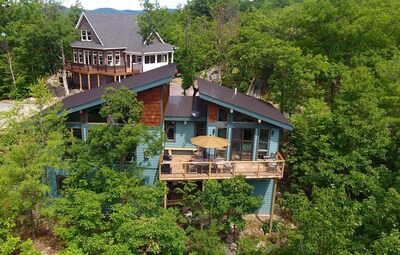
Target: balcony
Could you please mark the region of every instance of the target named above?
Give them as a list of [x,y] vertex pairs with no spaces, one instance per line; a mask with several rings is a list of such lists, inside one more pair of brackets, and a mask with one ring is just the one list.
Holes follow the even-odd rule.
[[246,179],[279,179],[283,177],[285,161],[281,154],[278,151],[276,159],[269,159],[253,161],[226,161],[222,159],[217,159],[210,161],[205,161],[196,159],[194,154],[184,155],[177,153],[172,155],[172,160],[163,160],[161,155],[161,158],[159,166],[159,179],[165,181],[199,180],[216,179],[228,179],[238,175],[244,175]]
[[136,64],[131,67],[133,68],[129,68],[124,66],[109,66],[105,65],[101,66],[95,65],[87,65],[75,63],[67,62],[66,65],[66,69],[71,72],[73,72],[85,74],[94,74],[113,75],[117,76],[122,75],[128,75],[137,74],[141,72],[141,66],[140,64]]

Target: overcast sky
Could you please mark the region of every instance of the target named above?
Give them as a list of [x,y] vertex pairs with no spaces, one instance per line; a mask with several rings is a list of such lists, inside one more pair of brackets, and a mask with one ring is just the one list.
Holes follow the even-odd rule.
[[[139,0],[79,0],[83,6],[85,10],[90,10],[107,7],[112,8],[119,10],[142,10]],[[186,4],[187,0],[158,0],[161,7],[176,8],[180,4]],[[68,7],[75,3],[75,0],[63,0],[65,6]],[[152,4],[156,0],[151,0]]]

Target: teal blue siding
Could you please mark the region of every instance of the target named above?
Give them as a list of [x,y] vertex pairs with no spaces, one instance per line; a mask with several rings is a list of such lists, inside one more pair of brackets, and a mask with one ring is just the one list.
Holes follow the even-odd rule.
[[194,128],[195,123],[193,122],[189,122],[185,123],[180,121],[176,121],[175,124],[175,140],[173,141],[169,141],[165,142],[165,147],[168,148],[196,148],[196,146],[192,144],[191,143],[191,138],[193,138],[194,137],[195,127]]
[[279,150],[279,145],[280,129],[278,128],[271,128],[270,131],[270,136],[269,151],[270,153],[274,153]]
[[250,181],[246,181],[254,187],[253,195],[256,196],[261,196],[263,199],[263,204],[256,213],[261,214],[270,215],[273,196],[273,190],[274,182],[275,180],[254,180]]
[[64,170],[52,168],[50,167],[46,167],[46,176],[43,177],[47,180],[44,182],[48,184],[50,189],[49,194],[49,196],[54,197],[58,196],[59,194],[57,191],[57,176],[64,176],[68,175],[69,172]]
[[136,158],[138,166],[142,168],[143,170],[142,176],[144,180],[146,185],[150,185],[154,184],[158,177],[157,178],[158,172],[158,168],[160,157],[158,156],[146,158],[144,154],[146,147],[145,145],[141,145],[137,147]]

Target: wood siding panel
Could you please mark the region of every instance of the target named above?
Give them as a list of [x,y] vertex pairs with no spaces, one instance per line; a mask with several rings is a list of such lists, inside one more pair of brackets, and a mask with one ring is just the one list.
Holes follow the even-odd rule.
[[144,92],[139,92],[137,96],[137,99],[143,102],[144,106],[142,118],[142,123],[149,126],[161,126],[161,122],[162,118],[161,113],[161,89],[160,87],[156,87],[151,89],[143,91]]
[[184,123],[185,122],[177,121],[175,123],[175,140],[173,141],[169,141],[165,142],[165,147],[168,148],[194,148],[198,147],[192,144],[190,139],[194,137],[194,122],[187,122],[186,126]]
[[270,215],[271,211],[271,206],[273,195],[273,191],[274,181],[277,181],[275,180],[256,180],[254,181],[247,181],[248,183],[254,187],[253,196],[261,196],[263,199],[263,203],[256,213],[260,214],[269,215]]
[[217,122],[217,117],[218,107],[217,105],[212,103],[208,103],[208,122],[210,123]]
[[279,145],[280,129],[278,128],[271,128],[270,133],[269,151],[269,153],[274,153],[279,150]]
[[158,177],[158,167],[160,159],[158,155],[157,157],[145,158],[144,153],[145,150],[147,146],[145,145],[141,145],[137,147],[136,158],[138,165],[144,169],[143,174],[143,178],[146,185],[150,185],[154,184]]

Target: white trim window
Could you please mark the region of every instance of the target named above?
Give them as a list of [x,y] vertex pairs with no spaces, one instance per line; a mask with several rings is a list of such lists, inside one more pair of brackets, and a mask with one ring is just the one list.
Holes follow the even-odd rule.
[[98,51],[98,62],[101,67],[103,64],[103,52],[102,51]]
[[78,54],[76,49],[73,49],[73,61],[74,63],[78,63]]
[[93,51],[93,65],[97,65],[97,51]]
[[87,30],[82,30],[81,33],[81,41],[91,41],[91,31]]
[[117,51],[115,53],[115,65],[118,66],[121,64],[120,57],[120,53],[121,52]]
[[167,55],[165,54],[161,54],[163,55],[157,55],[157,63],[163,63],[167,62]]
[[146,55],[145,58],[145,64],[151,64],[155,63],[155,55]]
[[78,50],[78,61],[81,65],[83,62],[83,55],[82,50]]
[[107,64],[108,66],[112,66],[113,64],[113,53],[112,51],[108,51],[107,54]]

